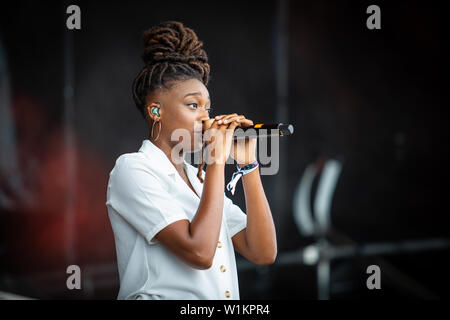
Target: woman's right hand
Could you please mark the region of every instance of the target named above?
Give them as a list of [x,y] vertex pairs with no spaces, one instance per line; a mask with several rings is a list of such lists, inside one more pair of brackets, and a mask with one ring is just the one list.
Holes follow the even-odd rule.
[[244,116],[233,113],[234,114],[221,115],[211,119],[205,120],[203,124],[204,139],[206,144],[206,164],[225,164],[230,154],[233,142],[232,138],[236,127],[240,126],[240,119],[246,118]]

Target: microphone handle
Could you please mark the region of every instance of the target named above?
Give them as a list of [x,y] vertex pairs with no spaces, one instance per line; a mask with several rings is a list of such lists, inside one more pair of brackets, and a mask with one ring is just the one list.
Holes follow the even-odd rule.
[[292,124],[274,123],[265,123],[263,124],[254,124],[253,126],[243,127],[237,127],[233,136],[233,140],[236,140],[250,138],[264,138],[272,136],[283,136],[292,135],[294,131],[294,128]]

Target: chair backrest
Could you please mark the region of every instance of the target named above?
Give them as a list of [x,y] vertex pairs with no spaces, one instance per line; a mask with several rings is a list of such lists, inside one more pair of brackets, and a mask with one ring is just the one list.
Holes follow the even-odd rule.
[[[305,170],[294,193],[293,204],[294,220],[301,235],[306,236],[314,236],[326,233],[331,225],[331,207],[333,196],[336,186],[338,180],[342,170],[342,162],[335,159],[328,159],[325,163],[323,169],[319,172],[317,165],[313,163],[308,165]],[[312,212],[310,203],[312,186],[316,176],[319,177],[318,185],[313,202],[314,212]]]

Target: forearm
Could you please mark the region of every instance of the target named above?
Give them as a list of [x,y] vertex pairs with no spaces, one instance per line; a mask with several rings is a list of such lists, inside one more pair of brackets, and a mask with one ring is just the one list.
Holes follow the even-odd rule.
[[199,251],[199,254],[211,258],[214,256],[217,242],[220,234],[220,230],[222,219],[224,200],[224,164],[212,164],[207,166],[203,190],[198,209],[195,216],[190,224],[190,234]]
[[253,171],[243,176],[242,181],[245,195],[247,219],[246,236],[246,241],[248,249],[257,260],[267,261],[271,261],[275,259],[277,253],[276,232],[269,204],[266,198],[260,176],[259,167]]

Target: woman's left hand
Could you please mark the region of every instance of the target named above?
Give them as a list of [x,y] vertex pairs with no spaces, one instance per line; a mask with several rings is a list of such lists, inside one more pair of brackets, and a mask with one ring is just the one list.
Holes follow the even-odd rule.
[[[233,149],[230,154],[240,167],[256,161],[256,154],[257,138],[248,138],[244,139],[235,140],[232,147]],[[245,127],[253,125],[253,121],[244,117],[246,116],[234,114],[236,116],[217,116],[215,120],[219,120],[230,122],[236,120],[240,123],[239,127]]]

